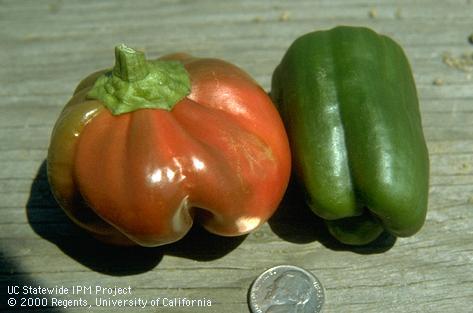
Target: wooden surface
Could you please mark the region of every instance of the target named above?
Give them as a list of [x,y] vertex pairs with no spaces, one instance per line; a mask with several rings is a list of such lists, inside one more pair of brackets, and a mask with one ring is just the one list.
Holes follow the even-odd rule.
[[[132,297],[147,299],[166,298],[211,299],[209,307],[135,308],[120,311],[183,312],[248,312],[247,293],[250,284],[260,272],[274,265],[286,263],[301,266],[313,272],[322,282],[326,291],[325,312],[473,312],[473,76],[471,61],[461,59],[462,54],[473,52],[473,46],[467,39],[473,32],[473,2],[465,0],[373,1],[369,0],[277,1],[60,1],[12,1],[0,1],[0,284],[0,311],[18,311],[20,307],[7,307],[7,286],[76,286],[132,287]],[[306,212],[298,194],[290,190],[274,219],[255,232],[243,238],[218,238],[196,228],[181,243],[154,249],[117,249],[101,245],[88,237],[70,223],[51,197],[45,176],[44,165],[51,129],[62,107],[81,78],[95,70],[111,66],[114,45],[123,42],[144,50],[152,57],[176,51],[185,51],[198,55],[224,58],[248,71],[268,90],[272,72],[290,43],[298,36],[316,29],[326,29],[340,24],[368,26],[394,38],[404,47],[412,65],[419,92],[423,122],[431,159],[431,179],[429,210],[425,226],[415,237],[395,240],[386,236],[369,247],[352,248],[339,245],[329,237],[319,221]],[[54,312],[82,312],[81,307],[48,309]],[[92,311],[115,312],[118,308],[93,308]],[[81,297],[92,302],[95,294]],[[77,299],[81,296],[68,295],[61,298]]]

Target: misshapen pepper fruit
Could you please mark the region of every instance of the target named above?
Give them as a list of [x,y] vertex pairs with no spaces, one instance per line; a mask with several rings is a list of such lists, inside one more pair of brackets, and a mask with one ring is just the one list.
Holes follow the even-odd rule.
[[103,241],[116,244],[138,244],[144,246],[157,246],[177,241],[187,233],[195,220],[213,233],[225,236],[234,236],[248,233],[266,221],[276,209],[286,188],[290,172],[290,150],[283,124],[271,100],[259,85],[239,68],[221,60],[197,58],[184,54],[170,55],[154,61],[147,61],[142,53],[122,45],[116,48],[116,63],[114,68],[92,74],[80,83],[72,98],[62,111],[52,133],[47,162],[48,178],[55,198],[72,220]]
[[396,236],[409,236],[417,232],[423,224],[426,215],[429,179],[429,159],[422,128],[416,88],[409,64],[401,47],[389,38],[362,27],[337,27],[331,30],[313,32],[300,37],[291,45],[273,75],[271,95],[278,106],[286,126],[293,155],[293,161],[298,179],[305,188],[309,206],[316,214],[325,219],[329,230],[339,241],[348,244],[359,245],[371,242],[385,230]]

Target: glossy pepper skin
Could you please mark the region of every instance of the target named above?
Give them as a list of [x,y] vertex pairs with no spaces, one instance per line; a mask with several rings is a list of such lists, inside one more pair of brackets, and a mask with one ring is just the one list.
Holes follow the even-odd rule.
[[[256,82],[240,69],[222,60],[197,58],[184,54],[169,55],[155,62],[179,67],[180,79],[173,79],[173,73],[149,84],[142,82],[143,77],[149,78],[144,58],[141,54],[127,47],[119,46],[116,51],[116,64],[113,70],[105,70],[92,74],[79,84],[72,98],[62,111],[53,131],[47,159],[48,176],[53,193],[58,202],[73,221],[103,241],[116,244],[138,244],[144,246],[157,246],[177,241],[187,233],[194,221],[201,223],[210,232],[225,236],[234,236],[248,233],[266,221],[276,209],[286,189],[290,173],[290,150],[283,123],[270,98]],[[164,86],[157,96],[158,102],[165,97],[172,99],[162,107],[150,108],[154,104],[147,98],[159,85]],[[135,95],[129,96],[128,81],[137,82],[139,98],[136,102]],[[172,89],[184,90],[183,97],[176,102]],[[102,89],[101,84],[111,77],[116,81]],[[104,104],[110,99],[110,109]],[[116,94],[108,94],[114,87]],[[111,110],[119,111],[117,115],[112,114]],[[185,91],[188,82],[190,89]]]
[[371,242],[385,230],[396,236],[410,236],[417,232],[424,223],[427,208],[429,177],[429,160],[422,127],[416,88],[409,64],[401,47],[391,39],[366,28],[341,26],[330,30],[313,32],[298,38],[289,48],[273,75],[271,95],[277,105],[285,123],[293,155],[293,162],[300,184],[304,186],[310,208],[326,221],[329,231],[340,241],[347,244],[359,245]]

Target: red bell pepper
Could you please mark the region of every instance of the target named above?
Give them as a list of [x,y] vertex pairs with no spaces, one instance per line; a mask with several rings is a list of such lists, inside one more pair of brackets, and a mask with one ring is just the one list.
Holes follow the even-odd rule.
[[177,241],[187,233],[195,220],[213,233],[225,236],[234,236],[248,233],[266,221],[276,209],[287,186],[290,172],[290,152],[287,137],[281,120],[269,97],[257,83],[239,68],[224,61],[216,59],[195,58],[185,54],[176,54],[152,61],[145,60],[144,54],[122,45],[116,48],[116,63],[113,69],[94,73],[82,81],[60,115],[53,131],[47,159],[48,177],[55,198],[72,220],[103,241],[118,244],[138,244],[144,246],[157,246]]

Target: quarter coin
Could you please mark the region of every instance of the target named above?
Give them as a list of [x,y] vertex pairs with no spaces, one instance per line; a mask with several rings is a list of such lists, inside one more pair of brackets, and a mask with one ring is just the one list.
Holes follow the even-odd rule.
[[279,312],[290,313],[317,313],[321,312],[325,297],[323,287],[319,280],[311,273],[299,267],[288,265],[280,265],[269,269],[264,272],[255,280],[250,288],[249,297],[249,304],[253,313],[275,313]]

